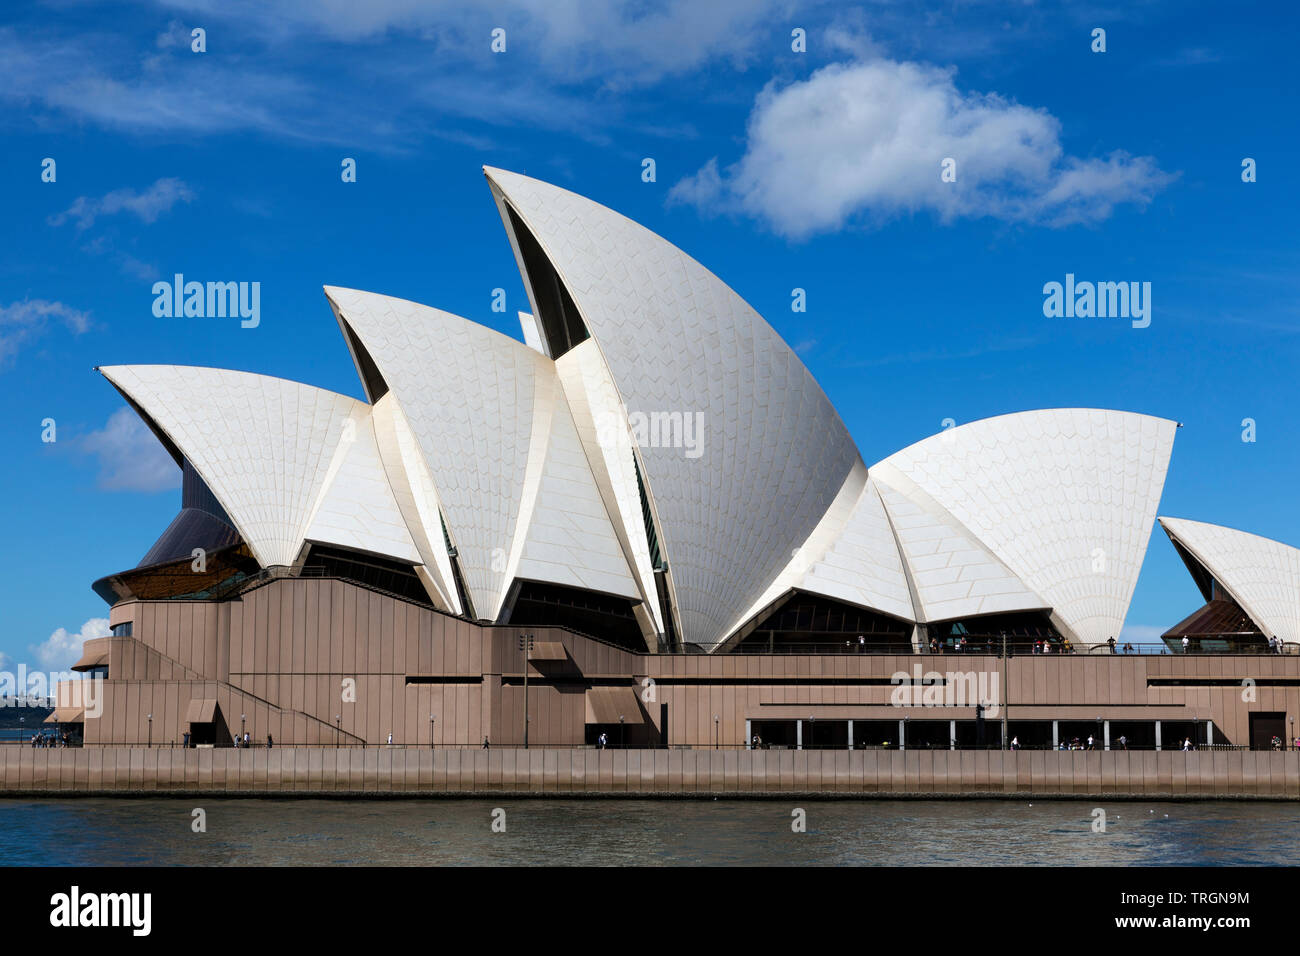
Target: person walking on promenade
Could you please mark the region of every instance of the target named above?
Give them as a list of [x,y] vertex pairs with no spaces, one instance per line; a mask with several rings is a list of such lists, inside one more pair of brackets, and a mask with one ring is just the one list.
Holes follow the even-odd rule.
[[1181,641],[1182,651],[1185,655],[1188,651],[1189,645],[1189,639],[1185,634]]
[[482,749],[486,750],[490,750],[490,744],[489,739],[486,735],[483,742]]
[[273,748],[273,740],[272,736],[269,732],[267,735],[267,746],[268,750]]

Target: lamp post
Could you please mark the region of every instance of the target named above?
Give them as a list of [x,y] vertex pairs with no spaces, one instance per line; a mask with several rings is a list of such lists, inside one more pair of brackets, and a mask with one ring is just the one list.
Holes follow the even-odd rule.
[[152,715],[150,712],[147,716],[148,726],[148,745],[151,749],[152,745]]
[[1099,715],[1096,719],[1097,730],[1094,736],[1094,749],[1097,749],[1097,744],[1102,741],[1103,733],[1103,718]]
[[719,716],[715,714],[713,719],[715,724],[715,750],[719,749]]
[[907,728],[910,722],[910,715],[904,717],[903,732],[902,739],[900,742],[900,750],[905,750],[907,743]]
[[815,749],[815,716],[810,715],[809,722],[809,739],[807,749]]
[[434,736],[436,721],[436,715],[430,714],[431,730],[431,741],[430,746],[432,751],[435,747],[435,734]]
[[341,715],[335,714],[336,726],[336,749],[341,747]]
[[1295,733],[1295,717],[1294,715],[1289,718],[1290,721],[1292,742],[1296,749],[1300,751],[1300,740],[1297,740]]
[[241,712],[241,740],[245,737],[246,727],[246,715]]
[[1008,660],[1007,634],[1003,630],[1001,634],[1002,680],[1002,686],[1001,690],[1003,695],[1002,710],[1001,741],[1001,749],[1006,750],[1009,745],[1008,737],[1009,703]]
[[620,749],[625,749],[625,733],[624,729],[625,725],[625,715],[620,714],[619,718],[620,728]]
[[534,645],[534,637],[530,635],[526,636],[520,635],[518,640],[523,660],[524,690],[524,749],[528,749],[529,745],[528,671],[528,656]]

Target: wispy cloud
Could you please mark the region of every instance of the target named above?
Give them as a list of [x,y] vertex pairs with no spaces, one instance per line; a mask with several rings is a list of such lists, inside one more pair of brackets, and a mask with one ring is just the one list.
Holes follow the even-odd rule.
[[54,630],[47,639],[39,644],[29,645],[29,651],[34,654],[41,667],[48,671],[68,671],[82,655],[83,646],[86,640],[108,636],[111,632],[108,618],[91,618],[83,623],[79,631],[71,632],[62,626]]
[[195,191],[179,178],[169,177],[159,179],[146,189],[138,191],[128,188],[114,190],[98,198],[78,197],[68,209],[49,218],[50,225],[58,226],[70,220],[75,220],[78,230],[86,230],[100,217],[129,213],[145,223],[152,223],[179,203],[190,203],[195,197]]
[[844,368],[865,368],[901,364],[911,365],[932,362],[967,360],[993,354],[1026,350],[1038,346],[1044,340],[1034,337],[1022,337],[1008,339],[995,344],[976,346],[964,349],[939,349],[917,350],[899,354],[874,356],[840,363]]
[[0,368],[11,361],[23,344],[44,334],[52,324],[61,324],[75,334],[81,334],[90,327],[90,314],[61,302],[38,299],[25,299],[0,307]]
[[[707,212],[741,214],[757,218],[782,235],[798,240],[853,224],[876,225],[904,215],[929,211],[945,222],[981,217],[1058,226],[1106,220],[1120,203],[1142,206],[1175,177],[1161,171],[1152,157],[1133,157],[1119,149],[1100,159],[1066,156],[1060,141],[1061,123],[1047,112],[1018,104],[995,94],[964,92],[957,87],[953,71],[922,63],[877,59],[825,67],[807,79],[781,87],[771,83],[759,96],[749,117],[747,150],[737,162],[724,169],[714,159],[672,188],[670,201],[690,203]],[[956,181],[941,181],[941,163],[953,160]]]
[[120,408],[111,415],[103,428],[75,440],[75,448],[96,457],[99,468],[98,484],[104,490],[153,492],[179,487],[181,482],[180,470],[149,429],[130,408]]

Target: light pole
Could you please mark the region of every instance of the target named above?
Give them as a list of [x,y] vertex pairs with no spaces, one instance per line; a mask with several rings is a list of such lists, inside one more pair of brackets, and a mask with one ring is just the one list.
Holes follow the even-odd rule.
[[150,712],[147,716],[148,726],[148,745],[151,749],[152,743],[152,715]]
[[1290,721],[1292,742],[1296,749],[1300,751],[1300,739],[1297,739],[1295,733],[1295,716],[1291,716],[1289,719]]
[[246,715],[241,713],[241,740],[243,740],[246,735]]
[[806,749],[815,749],[815,716],[809,716],[809,741]]
[[620,728],[620,749],[625,749],[625,715],[620,714],[619,718]]
[[431,727],[431,750],[435,749],[435,738],[434,734],[436,721],[436,716],[432,714],[430,715]]
[[1002,655],[1002,690],[1003,702],[1002,706],[1001,749],[1006,750],[1008,746],[1008,735],[1009,688],[1007,676],[1008,658],[1006,631],[1001,631]]
[[719,749],[719,716],[715,714],[713,719],[715,723],[715,750]]
[[335,718],[336,722],[336,749],[341,747],[341,715],[336,714]]
[[524,691],[524,749],[528,749],[529,745],[528,671],[528,656],[534,645],[534,637],[530,635],[526,636],[520,635],[518,639],[519,645],[523,659]]

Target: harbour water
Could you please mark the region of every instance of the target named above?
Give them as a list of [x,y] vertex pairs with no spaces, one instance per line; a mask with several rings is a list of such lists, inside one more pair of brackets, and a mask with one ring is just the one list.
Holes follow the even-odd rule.
[[[0,865],[612,865],[889,865],[893,866],[1074,865],[1198,866],[1300,865],[1300,804],[1259,802],[937,801],[731,801],[586,799],[534,800],[386,800],[162,798],[83,798],[79,799],[0,799]],[[796,808],[806,811],[806,832],[793,832]],[[203,810],[207,832],[193,830],[194,810]],[[1105,810],[1105,833],[1094,830],[1095,809]]]

